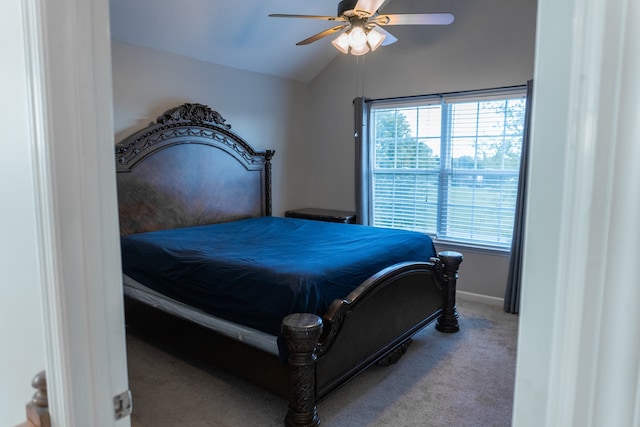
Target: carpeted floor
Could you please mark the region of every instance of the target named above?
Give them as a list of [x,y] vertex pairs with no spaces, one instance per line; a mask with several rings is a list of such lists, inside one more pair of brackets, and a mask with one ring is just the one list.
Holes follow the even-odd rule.
[[[373,367],[320,403],[317,409],[323,426],[358,427],[362,426],[483,427],[511,425],[512,403],[514,384],[518,317],[504,312],[498,307],[460,299],[458,303],[461,331],[456,334],[444,334],[436,331],[432,325],[415,335],[413,344],[398,363],[386,368]],[[213,426],[245,427],[282,426],[287,407],[286,401],[220,370],[212,369],[202,370],[129,335],[127,339],[130,385],[133,396],[132,427]]]

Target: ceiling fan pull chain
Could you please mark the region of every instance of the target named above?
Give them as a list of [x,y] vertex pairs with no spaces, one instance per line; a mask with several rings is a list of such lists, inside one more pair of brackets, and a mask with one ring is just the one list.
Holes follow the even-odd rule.
[[365,60],[364,55],[360,56],[356,56],[356,64],[355,69],[356,73],[355,82],[355,87],[356,97],[364,97],[365,89]]
[[365,90],[365,57],[363,54],[362,58],[361,69],[361,78],[362,84],[361,82],[362,88],[361,96],[364,98]]
[[364,97],[364,56],[356,56],[355,67],[355,97]]
[[359,95],[359,57],[356,57],[355,66],[355,97],[356,99]]

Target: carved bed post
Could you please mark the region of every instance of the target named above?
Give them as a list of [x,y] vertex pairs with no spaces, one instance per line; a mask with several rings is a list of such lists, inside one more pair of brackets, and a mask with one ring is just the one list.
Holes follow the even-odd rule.
[[285,419],[285,425],[290,427],[297,426],[318,426],[320,422],[317,414],[315,402],[315,374],[316,348],[322,329],[322,321],[320,317],[307,313],[298,313],[287,316],[282,322],[282,330],[289,354],[289,362],[292,368],[291,385],[291,398],[287,415]]
[[271,161],[275,153],[275,150],[266,150],[265,155],[265,194],[266,198],[265,209],[265,216],[272,216],[272,166]]
[[446,286],[445,303],[445,307],[442,315],[437,320],[435,328],[439,331],[449,333],[459,332],[458,315],[455,302],[456,294],[456,285],[458,277],[458,270],[463,258],[462,254],[454,251],[442,251],[438,255],[443,265],[443,275]]
[[48,411],[48,401],[46,376],[45,371],[41,371],[32,379],[32,386],[37,390],[32,399],[26,406],[27,419],[30,425],[37,427],[51,427],[50,415]]

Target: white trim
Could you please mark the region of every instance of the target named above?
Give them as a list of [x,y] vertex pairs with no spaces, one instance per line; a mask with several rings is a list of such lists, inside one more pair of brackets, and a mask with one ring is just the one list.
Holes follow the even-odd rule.
[[33,119],[31,123],[40,263],[42,267],[42,287],[46,361],[50,410],[53,426],[130,426],[130,418],[115,420],[112,397],[128,389],[119,253],[113,154],[113,140],[108,2],[104,0],[59,0],[55,5],[37,0],[26,0],[24,14],[30,88],[29,108]]
[[639,29],[635,24],[640,18],[638,2],[625,0],[574,0],[563,2],[539,0],[535,80],[533,100],[532,149],[524,258],[522,304],[521,308],[513,424],[517,426],[577,426],[636,425],[639,401],[638,355],[640,351],[640,315],[635,308],[640,296],[637,278],[640,273],[640,229],[637,219],[640,215],[640,195],[637,191],[640,129],[640,84],[637,79],[640,69]]
[[470,302],[474,302],[486,304],[493,306],[504,307],[504,299],[496,297],[480,294],[464,291],[456,291],[456,299],[458,303],[466,301]]
[[44,66],[41,26],[41,4],[35,0],[24,0],[24,12],[25,44],[28,50],[26,57],[27,61],[26,65],[29,76],[29,105],[31,136],[30,140],[32,144],[37,232],[39,247],[39,260],[41,275],[41,287],[45,336],[46,366],[49,410],[55,423],[59,425],[73,425],[71,402],[63,397],[72,394],[69,386],[70,382],[67,374],[71,369],[65,349],[68,348],[63,314],[65,310],[64,303],[59,291],[62,287],[61,282],[60,262],[58,258],[59,250],[56,244],[58,240],[54,219],[54,203],[52,197],[53,193],[49,163],[51,155],[48,149],[50,137],[45,117],[47,101],[45,97],[46,74]]

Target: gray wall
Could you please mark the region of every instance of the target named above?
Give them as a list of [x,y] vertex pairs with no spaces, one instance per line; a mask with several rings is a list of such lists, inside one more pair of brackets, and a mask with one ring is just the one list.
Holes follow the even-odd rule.
[[[404,96],[525,84],[533,75],[536,2],[528,0],[485,0],[481,2],[438,0],[426,4],[405,0],[395,0],[386,8],[387,13],[451,12],[457,17],[451,26],[415,27],[387,27],[399,41],[366,56],[356,82],[356,57],[339,54],[309,85],[250,72],[236,70],[150,49],[113,41],[114,117],[117,140],[142,127],[166,109],[182,102],[202,102],[220,111],[237,132],[259,149],[275,148],[274,169],[274,215],[281,215],[287,209],[311,206],[351,210],[355,207],[353,120],[352,99],[357,96],[376,98]],[[497,298],[503,298],[508,265],[508,254],[480,252],[437,245],[439,250],[458,249],[466,256],[461,271],[460,290]]]
[[296,205],[306,187],[303,179],[306,166],[298,160],[303,157],[301,141],[304,135],[304,124],[307,120],[308,90],[306,85],[290,80],[230,68],[152,49],[132,45],[113,40],[112,48],[115,141],[119,141],[131,133],[144,127],[168,109],[185,102],[195,102],[205,104],[220,112],[234,131],[259,150],[274,149],[276,154],[273,160],[273,205],[274,215],[280,215],[286,210]]

